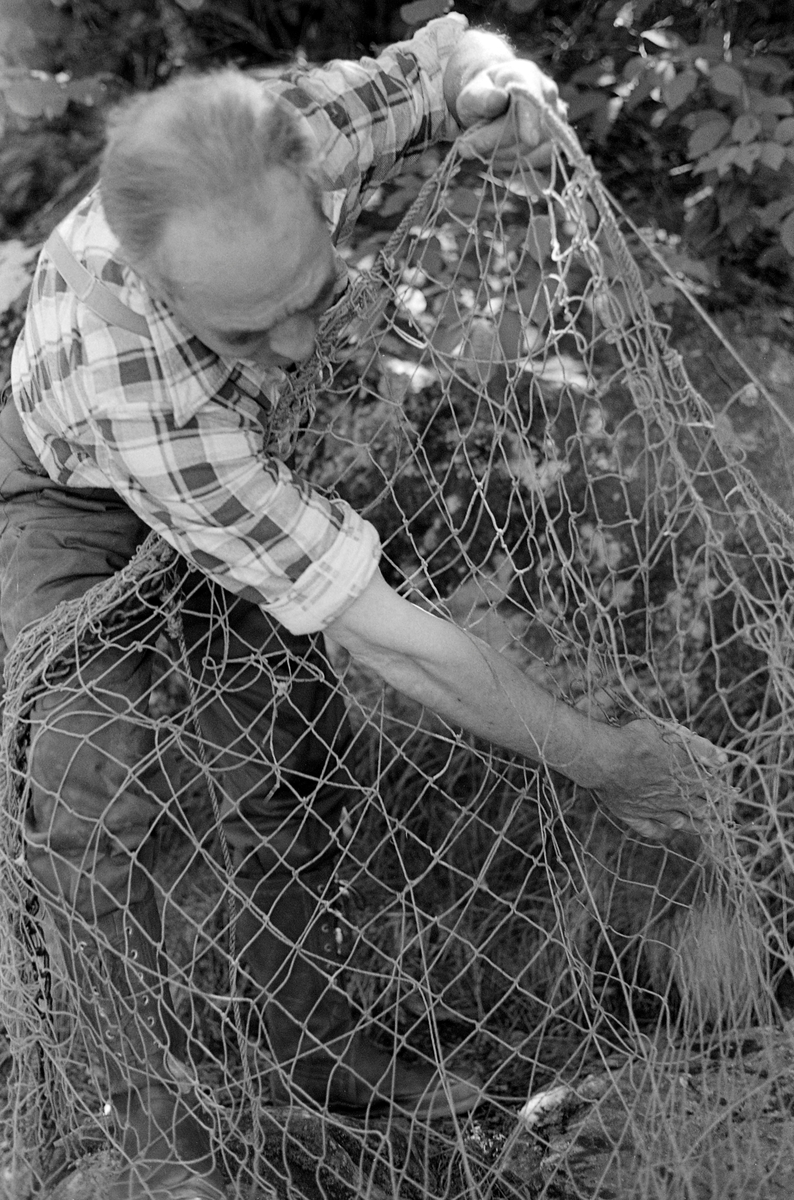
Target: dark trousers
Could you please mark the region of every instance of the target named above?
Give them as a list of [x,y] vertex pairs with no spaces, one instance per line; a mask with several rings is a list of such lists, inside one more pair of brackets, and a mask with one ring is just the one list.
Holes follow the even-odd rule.
[[[351,736],[342,699],[336,689],[321,638],[290,635],[256,606],[240,600],[196,571],[185,571],[180,609],[201,741],[200,747],[194,721],[178,714],[184,750],[212,777],[227,835],[239,862],[254,855],[268,872],[283,863],[293,870],[334,852],[344,808],[354,805],[359,791],[347,765]],[[75,670],[41,694],[30,713],[29,798],[25,830],[27,862],[42,895],[66,904],[89,921],[140,900],[150,891],[153,847],[150,830],[174,795],[163,766],[163,733],[150,704],[162,623],[148,616],[120,626],[88,654],[78,654]],[[32,455],[10,401],[0,415],[0,629],[8,646],[22,629],[120,569],[129,560],[148,529],[111,491],[63,489],[51,484]]]

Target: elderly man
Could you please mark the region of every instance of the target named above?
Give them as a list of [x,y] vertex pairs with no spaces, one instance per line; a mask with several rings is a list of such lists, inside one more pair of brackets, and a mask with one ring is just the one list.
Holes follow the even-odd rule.
[[[311,355],[319,317],[345,285],[335,243],[349,230],[370,190],[398,171],[404,158],[469,126],[480,151],[509,143],[509,84],[515,80],[541,103],[557,104],[555,85],[500,39],[449,16],[373,59],[296,72],[266,84],[233,70],[175,82],[121,110],[112,123],[98,187],[69,215],[42,254],[13,364],[13,394],[0,419],[2,634],[9,645],[25,626],[119,570],[152,528],[179,551],[186,565],[183,618],[187,651],[197,679],[211,675],[216,690],[200,711],[210,770],[224,793],[224,825],[234,856],[238,951],[250,984],[258,989],[264,1029],[286,1085],[297,1098],[355,1114],[383,1105],[427,1119],[472,1108],[481,1091],[473,1079],[440,1077],[433,1063],[406,1064],[364,1036],[333,977],[337,942],[329,899],[349,808],[358,787],[347,761],[351,734],[323,652],[322,631],[404,693],[458,726],[548,766],[595,790],[617,815],[652,837],[668,828],[697,827],[705,800],[692,759],[719,761],[713,746],[683,731],[667,736],[647,720],[609,727],[553,700],[493,649],[399,597],[379,574],[377,531],[340,500],[318,493],[287,465],[296,430],[278,419],[276,401],[283,370]],[[224,1182],[179,1063],[183,1041],[162,975],[151,830],[160,810],[150,722],[136,718],[151,685],[153,636],[122,632],[78,680],[55,682],[31,712],[26,850],[29,870],[61,933],[90,1056],[107,1090],[126,1158],[111,1199],[221,1200]]]

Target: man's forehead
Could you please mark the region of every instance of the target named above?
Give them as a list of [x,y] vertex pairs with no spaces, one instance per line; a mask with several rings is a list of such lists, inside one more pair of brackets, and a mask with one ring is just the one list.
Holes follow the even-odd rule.
[[237,250],[245,254],[256,253],[258,260],[270,257],[276,270],[290,259],[300,257],[320,229],[327,231],[327,223],[313,197],[284,169],[276,169],[260,188],[198,208],[175,212],[166,223],[160,245],[161,255],[172,274],[177,276],[187,285],[204,281],[207,263],[220,264]]
[[166,277],[175,285],[172,289],[179,302],[213,310],[224,306],[231,323],[239,320],[252,307],[296,309],[310,305],[334,269],[334,257],[328,228],[314,206],[304,197],[305,203],[282,205],[263,222],[257,222],[247,215],[232,219],[227,212],[224,220],[214,213],[189,214],[181,221],[172,221],[163,238],[163,266]]

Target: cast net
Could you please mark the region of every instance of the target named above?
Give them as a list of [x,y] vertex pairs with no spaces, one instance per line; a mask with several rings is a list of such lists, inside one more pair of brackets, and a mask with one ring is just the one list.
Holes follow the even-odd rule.
[[[188,572],[165,543],[150,537],[127,568],[28,630],[8,656],[4,740],[2,1015],[11,1049],[3,1184],[9,1196],[99,1194],[122,1156],[107,1081],[149,1036],[150,1060],[181,1081],[226,1173],[230,1197],[355,1197],[758,1198],[792,1194],[794,1049],[790,1028],[792,863],[792,521],[749,472],[737,414],[768,399],[756,389],[702,398],[670,345],[612,203],[568,127],[547,113],[553,160],[547,168],[469,161],[458,144],[432,172],[388,241],[378,231],[350,257],[351,289],[325,322],[316,357],[292,378],[276,414],[280,431],[294,435],[298,473],[348,500],[380,530],[387,579],[414,603],[450,616],[561,698],[602,721],[641,715],[683,723],[727,749],[730,764],[713,778],[707,837],[674,836],[665,846],[640,839],[560,775],[465,736],[397,695],[330,646],[331,675],[320,650],[235,619],[228,595]],[[306,929],[334,926],[320,963],[378,1043],[482,1083],[482,1103],[470,1114],[423,1120],[394,1108],[351,1118],[296,1093],[272,1036],[279,993],[247,964],[258,921],[280,945],[318,953]],[[163,936],[138,916],[128,918],[160,956],[130,950],[136,936],[76,916],[70,906],[38,902],[23,852],[23,820],[38,786],[40,838],[53,836],[88,747],[117,793],[89,816],[68,863],[84,875],[135,858],[128,913],[152,884]],[[338,863],[297,925],[258,908],[236,874],[242,844],[263,837],[256,803],[276,799],[305,839],[324,841],[305,814],[336,787]],[[30,782],[43,730],[60,729],[62,786]],[[162,977],[169,984],[179,1053],[163,1053]],[[342,760],[328,722],[341,696],[349,725]],[[307,763],[318,747],[332,747],[333,779],[315,779]],[[322,1005],[293,994],[289,1004],[308,1029]],[[130,795],[152,829],[147,838],[121,811]],[[279,863],[284,888],[296,878],[288,847]]]

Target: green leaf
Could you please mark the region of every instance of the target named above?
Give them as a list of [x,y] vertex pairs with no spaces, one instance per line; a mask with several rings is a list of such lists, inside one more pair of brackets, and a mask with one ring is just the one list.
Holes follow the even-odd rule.
[[728,169],[734,164],[736,158],[743,148],[736,146],[723,146],[703,156],[695,165],[693,169],[693,175],[702,174],[714,170],[721,176],[727,173]]
[[643,56],[635,56],[627,60],[622,72],[622,76],[626,81],[630,81],[640,76],[643,72],[647,70],[647,58]]
[[743,189],[733,187],[721,189],[717,192],[716,198],[719,215],[720,223],[726,226],[742,218],[746,219],[748,204],[746,194]]
[[2,16],[0,20],[0,47],[2,47],[2,56],[0,60],[7,64],[22,63],[29,61],[36,48],[36,36],[26,23],[12,17]]
[[706,60],[707,63],[716,65],[723,60],[724,50],[722,39],[715,42],[703,43],[694,43],[688,47],[687,56],[693,62],[699,59]]
[[637,82],[626,98],[625,104],[627,111],[631,111],[646,99],[659,85],[659,80],[653,70],[646,70],[642,76],[638,77]]
[[614,73],[607,71],[601,62],[588,65],[577,70],[570,78],[570,83],[591,87],[596,87],[616,82]]
[[657,28],[644,31],[641,33],[641,37],[664,50],[673,50],[679,48],[682,43],[679,36],[666,29]]
[[759,222],[764,229],[774,229],[794,208],[794,195],[789,195],[771,202],[758,211]]
[[531,313],[535,297],[543,281],[543,272],[536,267],[527,265],[522,270],[520,280],[516,280],[523,285],[517,293],[517,300],[522,312],[528,315]]
[[727,63],[723,62],[718,64],[710,74],[709,78],[714,89],[722,94],[733,96],[741,96],[744,86],[744,82],[741,74],[733,67]]
[[761,152],[759,160],[762,164],[775,171],[779,170],[786,158],[786,152],[784,147],[776,142],[765,142],[761,144]]
[[773,135],[775,141],[781,144],[786,145],[794,141],[794,116],[788,116],[780,120],[777,125]]
[[59,86],[54,79],[31,76],[27,78],[17,78],[4,86],[3,91],[8,108],[16,115],[25,119],[34,119],[42,117],[52,118],[60,115],[65,111],[67,104],[67,97],[65,89]]
[[510,363],[515,362],[524,356],[524,347],[523,338],[524,322],[519,314],[511,310],[505,309],[500,313],[497,323],[498,336],[504,361]]
[[704,45],[706,48],[710,47],[723,48],[725,40],[725,30],[721,23],[715,23],[708,26],[705,31],[704,36],[705,40]]
[[791,101],[782,96],[769,96],[757,90],[751,89],[751,108],[757,113],[765,113],[780,117],[791,116],[794,112],[794,106]]
[[458,188],[451,193],[447,205],[448,210],[455,215],[461,217],[474,217],[479,214],[482,204],[482,198],[473,192],[463,188]]
[[601,145],[605,143],[620,112],[623,102],[618,96],[609,99],[606,105],[593,114],[591,128],[594,139]]
[[698,73],[691,68],[676,75],[674,79],[664,84],[662,88],[662,100],[669,110],[673,110],[681,106],[696,89],[700,78]]
[[415,2],[403,5],[399,10],[401,19],[409,26],[417,26],[437,17],[444,16],[453,5],[447,0],[415,0]]
[[761,131],[761,122],[753,113],[742,113],[734,122],[731,129],[731,134],[732,140],[743,145],[751,142],[758,137]]
[[570,94],[564,94],[568,104],[568,121],[574,122],[591,113],[607,108],[609,102],[609,98],[606,93],[594,90],[589,89]]
[[735,155],[734,160],[735,165],[744,170],[749,174],[755,167],[759,159],[762,148],[761,143],[755,142],[739,147]]
[[751,232],[751,223],[745,214],[738,218],[727,225],[725,230],[733,245],[738,248],[745,244]]
[[794,213],[791,213],[786,219],[781,226],[780,233],[780,240],[787,252],[794,258]]
[[707,109],[699,109],[694,112],[690,112],[681,118],[680,124],[686,128],[691,129],[695,129],[714,120],[719,120],[724,119],[724,115],[719,109],[713,108]]
[[[789,67],[785,57],[766,53],[757,56],[745,58],[742,64],[745,70],[769,79],[773,76],[784,76],[789,74]],[[734,59],[738,58],[738,48],[734,48]]]
[[515,298],[518,305],[524,316],[529,317],[535,326],[543,327],[549,319],[549,301],[542,272],[534,268],[530,269],[523,270],[523,278],[524,286],[520,289]]
[[398,188],[384,199],[381,204],[378,205],[377,210],[379,216],[384,218],[393,216],[403,213],[409,205],[410,201],[402,190]]
[[504,361],[504,357],[498,331],[495,325],[481,318],[474,318],[469,325],[468,337],[462,348],[460,356],[461,366],[469,378],[476,384],[486,384],[491,378],[498,365]]
[[532,219],[528,228],[525,243],[526,248],[541,268],[550,256],[552,242],[550,217],[546,216],[538,216]]
[[464,340],[466,323],[462,317],[453,317],[454,309],[452,305],[442,310],[429,337],[430,344],[435,351],[443,355],[451,355]]
[[700,126],[692,132],[688,141],[688,158],[693,159],[698,159],[715,149],[727,135],[731,128],[731,123],[726,117],[721,116]]
[[[778,117],[768,112],[760,112],[761,132],[761,138],[766,139],[773,138],[778,124]],[[755,111],[758,112],[757,108]]]
[[105,83],[97,77],[91,76],[78,79],[70,80],[65,87],[68,100],[83,104],[89,107],[100,103],[104,100],[107,89]]
[[670,308],[675,301],[677,293],[675,288],[671,283],[659,281],[656,281],[646,289],[646,295],[648,300],[652,307],[657,308],[657,307]]

